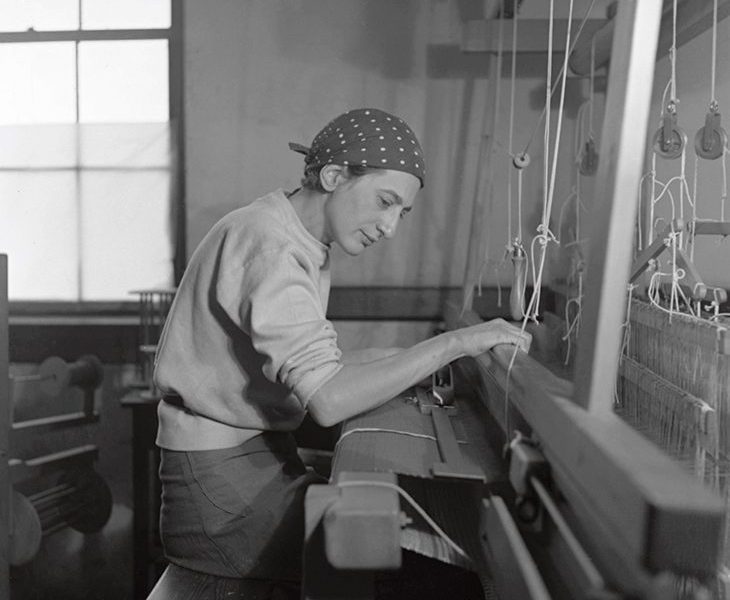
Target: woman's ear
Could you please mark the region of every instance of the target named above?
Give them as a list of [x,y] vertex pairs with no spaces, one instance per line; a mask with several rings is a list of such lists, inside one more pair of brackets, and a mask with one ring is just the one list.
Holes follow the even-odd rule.
[[346,179],[346,167],[341,165],[329,164],[321,167],[319,174],[320,182],[324,190],[328,192],[332,192],[342,180]]

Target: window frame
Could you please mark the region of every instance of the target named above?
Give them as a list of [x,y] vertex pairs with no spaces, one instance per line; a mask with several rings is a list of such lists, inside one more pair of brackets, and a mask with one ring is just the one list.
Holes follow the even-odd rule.
[[[179,283],[187,260],[186,237],[186,217],[184,167],[185,162],[183,80],[183,0],[170,0],[171,12],[170,28],[130,29],[85,29],[54,31],[38,31],[0,32],[0,43],[24,43],[65,41],[72,42],[163,39],[168,41],[168,89],[169,119],[172,137],[175,142],[173,162],[176,166],[171,184],[173,192],[170,208],[173,212],[173,276],[175,284]],[[48,324],[57,321],[82,323],[87,318],[112,322],[118,319],[136,315],[138,311],[138,300],[130,295],[130,301],[9,301],[9,309],[11,321],[31,319],[35,322]]]

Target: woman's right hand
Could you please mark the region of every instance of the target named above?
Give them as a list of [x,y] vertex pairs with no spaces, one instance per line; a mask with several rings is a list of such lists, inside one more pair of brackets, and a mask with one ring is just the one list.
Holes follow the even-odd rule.
[[517,345],[523,352],[528,352],[532,338],[530,334],[500,318],[496,318],[479,324],[459,329],[453,331],[461,346],[463,353],[468,356],[477,356],[500,344],[508,344]]

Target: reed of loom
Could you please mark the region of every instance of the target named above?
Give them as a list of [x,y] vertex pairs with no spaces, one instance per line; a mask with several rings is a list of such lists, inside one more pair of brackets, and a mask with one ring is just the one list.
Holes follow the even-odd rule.
[[[730,462],[730,337],[729,322],[715,322],[677,313],[672,314],[641,300],[631,299],[625,353],[621,360],[617,385],[617,412],[693,471],[706,483],[721,493],[725,499],[727,510],[730,515],[730,488],[727,484]],[[727,525],[724,537],[724,565],[730,565],[730,529]]]

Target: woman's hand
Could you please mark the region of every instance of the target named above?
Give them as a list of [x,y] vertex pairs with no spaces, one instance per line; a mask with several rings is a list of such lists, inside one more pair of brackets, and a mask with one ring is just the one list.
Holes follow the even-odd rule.
[[500,344],[509,344],[516,345],[522,350],[528,353],[531,342],[532,336],[528,333],[500,318],[496,318],[479,324],[459,329],[453,331],[461,346],[463,353],[468,356],[477,356]]

